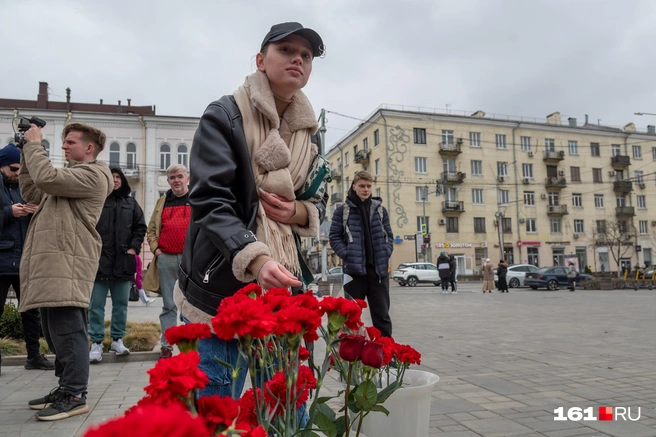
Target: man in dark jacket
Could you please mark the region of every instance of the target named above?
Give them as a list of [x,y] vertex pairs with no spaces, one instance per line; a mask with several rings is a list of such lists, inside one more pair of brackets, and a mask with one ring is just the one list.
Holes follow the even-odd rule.
[[373,323],[383,336],[392,337],[392,324],[389,314],[390,301],[389,292],[389,274],[388,269],[389,259],[393,250],[393,236],[387,210],[383,207],[381,197],[371,197],[372,175],[365,171],[359,171],[355,175],[345,203],[337,208],[334,214],[329,236],[332,249],[343,260],[344,284],[345,292],[353,298],[360,299],[367,299]]
[[449,255],[450,271],[451,269],[449,281],[451,286],[451,293],[453,294],[457,294],[457,283],[456,279],[457,273],[457,262],[455,256],[449,254],[448,257]]
[[451,276],[451,261],[445,252],[441,252],[436,262],[441,283],[442,291],[443,295],[444,294],[448,293],[449,284]]
[[[28,227],[32,214],[37,210],[37,205],[26,204],[21,196],[18,181],[20,166],[20,150],[13,144],[9,144],[0,150],[0,171],[2,175],[2,190],[4,227],[1,232],[0,243],[0,318],[3,313],[10,285],[12,286],[18,300],[20,300],[20,285],[19,266]],[[21,313],[24,337],[28,354],[25,365],[25,369],[54,370],[54,364],[47,360],[40,352],[39,337],[41,332],[39,310],[34,309]]]
[[99,266],[91,297],[89,309],[89,335],[92,342],[89,358],[91,363],[101,362],[103,349],[105,305],[108,291],[111,290],[112,312],[110,334],[113,340],[109,350],[119,355],[129,354],[130,350],[123,345],[122,338],[126,332],[127,312],[130,289],[136,272],[136,263],[135,256],[139,254],[146,231],[146,227],[143,211],[134,198],[130,197],[131,190],[127,180],[119,168],[111,169],[114,182],[114,191],[107,197],[96,229],[102,238],[102,250],[99,262]]

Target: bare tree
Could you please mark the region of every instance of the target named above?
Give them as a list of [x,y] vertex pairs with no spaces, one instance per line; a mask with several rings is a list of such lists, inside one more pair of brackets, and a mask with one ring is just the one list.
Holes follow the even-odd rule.
[[593,247],[608,247],[608,251],[611,255],[617,266],[618,270],[618,279],[622,274],[620,265],[620,261],[633,246],[637,235],[635,228],[630,225],[628,221],[622,220],[605,220],[599,228],[593,228]]

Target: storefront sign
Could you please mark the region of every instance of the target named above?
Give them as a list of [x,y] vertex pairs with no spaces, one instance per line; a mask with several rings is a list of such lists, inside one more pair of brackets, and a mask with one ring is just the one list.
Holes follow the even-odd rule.
[[518,247],[527,246],[535,247],[539,247],[541,246],[541,242],[539,241],[518,241],[517,244]]
[[554,242],[546,241],[548,242],[544,242],[549,245],[562,246],[566,246],[570,245],[570,241],[560,241]]
[[469,243],[436,243],[435,246],[437,248],[447,248],[445,249],[452,248],[471,248],[473,244]]
[[412,235],[404,235],[404,239],[409,241],[413,241],[415,240],[415,236],[414,234]]

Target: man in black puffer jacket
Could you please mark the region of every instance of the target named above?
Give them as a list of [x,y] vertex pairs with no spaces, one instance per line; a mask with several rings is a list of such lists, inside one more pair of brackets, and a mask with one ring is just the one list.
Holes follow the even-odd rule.
[[107,198],[96,228],[102,239],[102,249],[99,266],[91,297],[89,311],[89,335],[92,342],[89,361],[96,363],[102,360],[104,333],[104,318],[107,293],[111,289],[112,307],[112,318],[110,331],[113,341],[109,350],[119,355],[129,354],[129,350],[123,345],[122,338],[125,333],[127,318],[127,310],[130,288],[136,272],[136,259],[144,240],[146,229],[143,211],[134,198],[130,197],[131,189],[122,171],[118,168],[111,169],[114,180],[114,190]]
[[451,260],[450,259],[445,252],[441,252],[436,262],[441,282],[442,292],[444,294],[448,293],[449,284],[451,276],[452,268]]
[[390,301],[388,264],[393,248],[393,236],[387,211],[382,205],[382,199],[371,196],[372,177],[367,171],[360,171],[356,173],[345,204],[338,206],[335,212],[330,230],[330,245],[343,262],[343,271],[345,275],[344,289],[352,298],[363,299],[367,298],[374,327],[380,330],[383,336],[392,337],[392,324],[389,314]]

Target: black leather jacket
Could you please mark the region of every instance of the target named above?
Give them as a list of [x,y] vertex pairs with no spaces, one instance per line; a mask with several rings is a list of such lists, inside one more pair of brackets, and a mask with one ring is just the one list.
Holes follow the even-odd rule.
[[[222,298],[230,296],[245,285],[233,276],[232,261],[238,252],[247,245],[256,241],[256,217],[259,201],[243,127],[243,119],[232,95],[227,95],[209,105],[202,117],[194,136],[190,157],[190,172],[189,201],[192,213],[192,219],[189,225],[180,267],[179,286],[189,303],[208,314],[215,315]],[[325,215],[326,196],[323,202],[317,205],[321,221]]]

